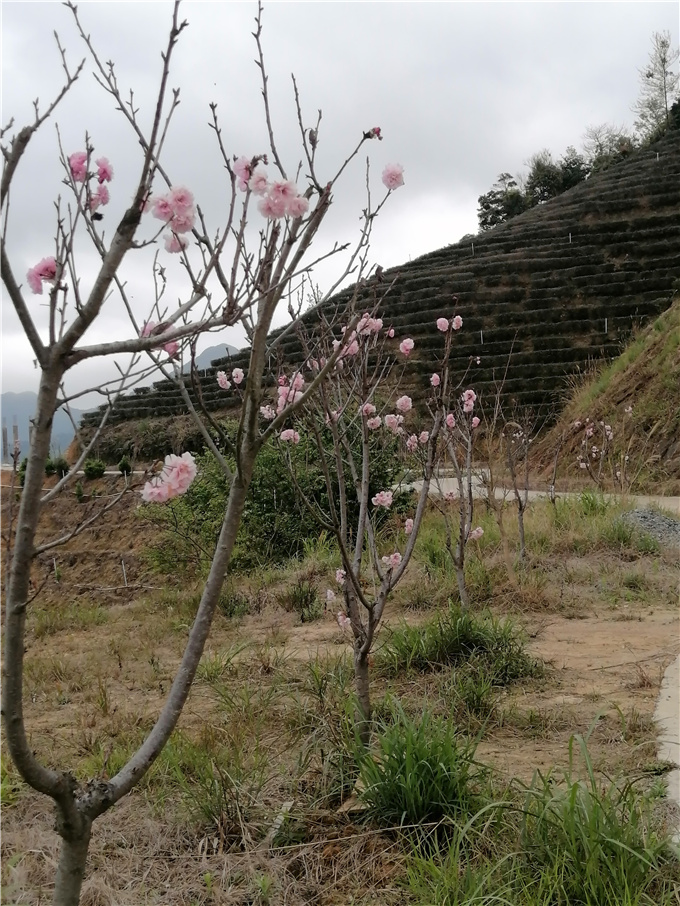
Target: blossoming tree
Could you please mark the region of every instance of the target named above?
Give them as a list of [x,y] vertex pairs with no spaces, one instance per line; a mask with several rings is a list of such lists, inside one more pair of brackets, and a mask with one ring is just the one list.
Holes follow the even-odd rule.
[[[226,176],[226,204],[223,222],[211,225],[189,188],[177,185],[160,156],[179,101],[179,91],[168,89],[173,51],[187,23],[180,20],[176,1],[149,130],[144,129],[139,111],[123,97],[113,65],[101,61],[73,5],[67,3],[97,80],[127,123],[139,156],[137,175],[126,211],[110,235],[101,230],[102,213],[115,191],[115,151],[104,157],[88,136],[83,148],[59,150],[69,202],[57,201],[54,254],[38,249],[23,286],[6,239],[13,227],[8,202],[12,184],[20,175],[24,153],[65,94],[73,88],[86,63],[72,71],[60,46],[66,81],[56,99],[27,126],[11,135],[11,123],[2,131],[4,164],[0,190],[6,227],[0,240],[3,284],[39,365],[40,382],[29,453],[6,581],[2,710],[7,749],[25,782],[54,801],[61,850],[52,902],[64,906],[78,904],[93,822],[131,790],[147,772],[167,742],[186,701],[201,656],[228,567],[258,452],[271,435],[280,433],[291,413],[308,400],[335,369],[348,338],[303,386],[286,391],[285,403],[266,426],[261,418],[271,323],[282,301],[289,299],[318,260],[338,255],[339,273],[318,306],[350,275],[361,281],[368,266],[367,249],[375,216],[391,191],[403,184],[402,168],[394,164],[384,169],[385,198],[375,210],[368,201],[355,247],[335,246],[315,260],[310,250],[320,226],[326,220],[340,176],[366,142],[383,138],[377,126],[359,134],[356,145],[337,172],[322,180],[316,162],[321,116],[307,129],[295,87],[303,162],[289,170],[279,154],[272,125],[261,41],[261,8],[255,29],[269,148],[234,157],[224,146],[216,105],[210,105],[212,126]],[[204,426],[204,435],[229,480],[229,493],[217,547],[182,658],[164,705],[145,741],[113,778],[80,783],[69,770],[50,767],[30,743],[24,712],[23,674],[26,614],[32,602],[31,569],[37,555],[65,538],[37,543],[39,523],[50,501],[70,485],[88,450],[50,492],[42,490],[54,412],[68,401],[63,378],[81,363],[95,358],[129,356],[118,382],[96,388],[115,403],[116,395],[145,374],[141,356],[150,356],[151,367],[173,375],[182,385],[189,411],[196,412],[181,378],[181,359],[200,333],[241,323],[251,343],[247,372],[236,369],[219,377],[221,386],[228,382],[240,387],[241,407],[231,467]],[[156,293],[151,310],[140,310],[129,295],[123,268],[130,256],[160,241],[159,255],[180,255],[187,276],[176,308],[163,307],[162,264],[154,265]],[[193,456],[167,457],[163,468],[143,489],[144,500],[164,501],[185,491],[195,475]],[[99,319],[112,293],[117,295],[131,322],[128,338],[88,344],[84,334]],[[80,273],[81,251],[88,242],[100,261],[93,278]],[[46,297],[46,318],[34,306],[34,296]]]
[[[261,410],[264,420],[276,420],[287,415],[289,403],[300,400],[301,406],[278,436],[281,447],[298,443],[305,431],[315,444],[326,490],[322,503],[305,495],[297,480],[291,456],[288,466],[301,498],[322,528],[336,538],[343,566],[336,573],[337,591],[329,588],[326,598],[331,607],[339,596],[344,604],[337,616],[340,627],[353,636],[355,685],[359,711],[357,719],[359,734],[365,745],[369,740],[371,711],[369,657],[388,599],[406,573],[421,526],[432,481],[437,481],[436,468],[447,451],[453,455],[461,484],[463,476],[457,459],[456,440],[465,430],[470,458],[472,432],[480,422],[472,413],[476,394],[471,390],[464,391],[457,421],[449,406],[461,389],[453,386],[449,366],[454,333],[462,327],[461,316],[441,317],[436,324],[445,336],[437,371],[430,376],[430,394],[418,413],[410,396],[400,392],[401,362],[413,352],[416,343],[409,337],[399,340],[381,318],[377,281],[371,282],[375,306],[359,318],[352,329],[325,323],[321,332],[301,335],[306,358],[304,368],[291,375],[279,375],[276,407],[265,404]],[[372,493],[370,480],[379,457],[396,455],[413,471],[419,471],[423,478],[415,498],[408,496],[409,515],[400,520],[396,534],[385,542],[379,529],[384,514],[392,508],[401,489],[387,486]],[[481,536],[482,529],[471,530],[472,509],[466,497],[461,500],[462,525],[457,564],[462,572],[464,544]],[[461,599],[468,604],[463,581]],[[308,380],[313,390],[304,399]]]

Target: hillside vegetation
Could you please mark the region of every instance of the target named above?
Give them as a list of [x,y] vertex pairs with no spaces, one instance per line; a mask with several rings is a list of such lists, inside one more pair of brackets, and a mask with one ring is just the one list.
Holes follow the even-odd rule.
[[631,478],[640,473],[633,490],[653,488],[656,492],[674,495],[680,494],[680,297],[676,295],[675,300],[669,309],[636,335],[620,356],[607,365],[591,370],[591,374],[576,386],[558,421],[542,439],[533,454],[538,471],[551,470],[556,448],[562,445],[560,474],[574,473],[582,442],[582,430],[574,426],[588,418],[597,423],[603,421],[611,425],[614,433],[614,448],[618,456],[629,456]]
[[[404,384],[416,399],[428,391],[433,352],[440,342],[434,324],[437,317],[454,309],[463,317],[464,327],[456,339],[453,369],[487,401],[495,394],[496,383],[508,369],[503,391],[506,402],[532,408],[539,416],[552,418],[562,404],[568,376],[583,372],[592,363],[617,356],[633,330],[666,310],[680,275],[680,131],[673,131],[657,143],[553,199],[477,237],[431,253],[384,273],[384,286],[394,283],[381,308],[382,317],[395,328],[395,350],[401,336],[412,336],[417,344],[405,367]],[[187,410],[174,384],[164,380],[120,400],[110,423],[157,418],[160,432],[166,426],[171,441],[177,416]],[[206,408],[218,411],[238,404],[236,397],[217,388],[216,371],[229,365],[248,368],[248,351],[216,362],[198,375]],[[287,362],[301,359],[298,337],[292,334],[281,341],[280,351]],[[328,313],[345,305],[351,290],[345,290],[328,302]],[[370,280],[357,304],[367,308],[375,286]],[[87,434],[99,416],[97,412],[82,419]]]

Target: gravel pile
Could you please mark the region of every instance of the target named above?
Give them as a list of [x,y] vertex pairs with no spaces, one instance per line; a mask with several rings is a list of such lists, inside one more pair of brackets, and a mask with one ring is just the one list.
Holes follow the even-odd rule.
[[622,519],[625,523],[644,532],[658,541],[665,546],[679,548],[680,544],[680,519],[663,514],[654,509],[639,508],[624,513]]

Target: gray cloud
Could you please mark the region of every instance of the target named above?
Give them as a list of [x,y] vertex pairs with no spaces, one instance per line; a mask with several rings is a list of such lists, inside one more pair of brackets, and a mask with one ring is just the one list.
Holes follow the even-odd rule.
[[[476,231],[477,196],[488,190],[500,171],[518,172],[530,155],[545,146],[560,155],[569,144],[579,145],[586,125],[599,122],[632,123],[630,108],[638,93],[638,68],[646,64],[652,32],[668,29],[678,43],[677,8],[671,3],[280,3],[265,5],[263,35],[278,148],[291,171],[299,158],[299,138],[289,74],[296,73],[308,127],[321,107],[324,115],[318,157],[320,173],[332,175],[366,128],[380,124],[386,140],[368,145],[374,195],[379,196],[381,168],[391,160],[404,164],[406,184],[391,200],[375,226],[372,259],[388,267],[458,240],[464,233]],[[170,84],[181,86],[181,100],[166,149],[165,163],[174,183],[190,185],[215,230],[226,203],[226,186],[209,119],[208,103],[215,100],[229,153],[249,155],[267,150],[253,37],[255,4],[186,2],[180,12],[191,24],[179,40]],[[97,153],[109,156],[116,171],[104,222],[111,231],[130,198],[141,158],[129,127],[94,80],[89,69],[29,147],[12,190],[7,245],[17,278],[54,248],[54,200],[61,190],[64,206],[68,199],[58,158],[57,122],[66,154],[83,146],[87,129]],[[18,127],[31,119],[33,98],[47,104],[63,79],[52,32],[57,29],[73,64],[84,54],[68,11],[59,3],[3,3],[3,125],[13,116]],[[149,123],[171,11],[170,3],[81,3],[79,13],[103,60],[115,60],[120,85],[134,88],[142,122]],[[364,198],[364,160],[353,162],[336,196],[330,225],[320,237],[320,248],[356,237]],[[3,389],[33,389],[37,383],[31,352],[3,295]],[[141,321],[151,304],[150,253],[131,254],[124,273]],[[125,336],[130,330],[119,303],[112,298],[88,341]],[[84,292],[96,273],[97,259],[84,244],[78,255]],[[180,267],[170,262],[169,305],[185,290]],[[71,386],[81,388],[108,369],[102,363],[71,379]],[[202,344],[242,342],[238,331],[226,331]],[[323,266],[315,277],[322,287],[333,281],[334,267]],[[44,330],[39,296],[29,300]]]

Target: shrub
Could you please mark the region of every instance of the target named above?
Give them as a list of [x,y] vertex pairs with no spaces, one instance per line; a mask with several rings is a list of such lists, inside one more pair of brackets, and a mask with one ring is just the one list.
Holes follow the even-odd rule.
[[100,478],[104,475],[106,467],[104,461],[97,459],[87,459],[84,463],[83,469],[86,479],[95,479]]
[[55,470],[57,475],[60,479],[67,475],[70,469],[69,463],[67,461],[63,456],[58,456],[53,462]]
[[131,474],[132,470],[132,466],[130,460],[127,456],[123,456],[120,460],[118,464],[118,468],[122,475],[127,476]]
[[317,589],[314,584],[305,579],[299,579],[290,589],[279,596],[279,602],[285,611],[298,613],[302,623],[314,621],[323,615],[323,605],[319,599]]
[[84,497],[84,491],[82,483],[79,479],[75,485],[74,492],[78,503],[81,503]]
[[56,473],[56,467],[53,460],[51,458],[47,458],[45,465],[45,475],[49,477]]

